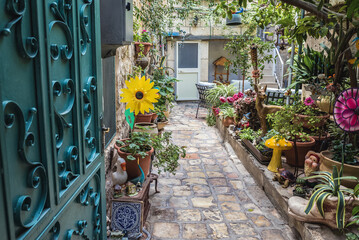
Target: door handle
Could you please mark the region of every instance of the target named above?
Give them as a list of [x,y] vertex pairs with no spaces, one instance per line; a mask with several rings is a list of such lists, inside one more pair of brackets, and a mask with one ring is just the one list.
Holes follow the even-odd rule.
[[109,127],[105,127],[103,124],[101,129],[102,133],[102,143],[101,150],[101,154],[104,154],[104,147],[105,149],[106,139],[105,141],[106,137],[105,138],[106,132],[107,134],[110,130],[110,128]]

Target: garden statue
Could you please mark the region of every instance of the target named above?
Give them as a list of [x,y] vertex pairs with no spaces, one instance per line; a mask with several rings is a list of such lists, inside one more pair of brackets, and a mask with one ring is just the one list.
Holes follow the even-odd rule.
[[248,128],[250,125],[249,121],[250,117],[249,118],[250,114],[251,113],[246,113],[248,114],[244,114],[243,118],[240,121],[238,125],[239,128],[242,129]]
[[262,137],[263,135],[264,137],[267,132],[268,131],[266,118],[268,114],[274,113],[278,111],[283,107],[279,106],[273,105],[268,105],[264,104],[264,100],[265,101],[267,97],[266,93],[267,85],[265,85],[262,89],[259,85],[258,79],[260,78],[260,71],[258,70],[257,47],[256,45],[252,45],[251,48],[251,56],[254,70],[252,72],[252,76],[254,79],[254,89],[257,95],[256,100],[256,108],[260,121],[260,123],[262,131]]
[[281,168],[277,174],[276,172],[272,180],[274,181],[278,181],[281,184],[283,188],[287,188],[290,184],[295,182],[295,176],[290,171],[286,170],[283,168]]
[[126,162],[123,158],[119,157],[118,156],[117,161],[115,164],[116,168],[116,172],[113,172],[112,175],[112,185],[114,186],[118,185],[122,185],[126,183],[128,176],[126,170]]
[[127,182],[126,185],[126,194],[129,196],[136,196],[138,194],[136,185],[130,182]]
[[320,157],[315,152],[311,151],[309,151],[306,155],[305,159],[304,170],[305,176],[308,177],[312,175],[312,173],[319,170],[319,165]]

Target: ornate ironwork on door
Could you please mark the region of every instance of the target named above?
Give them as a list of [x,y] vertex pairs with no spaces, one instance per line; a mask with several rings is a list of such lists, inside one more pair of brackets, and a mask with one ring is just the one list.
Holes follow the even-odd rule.
[[0,0],[0,188],[0,225],[1,239],[71,239],[77,236],[86,239],[104,239],[106,230],[105,225],[104,170],[101,148],[102,84],[101,67],[99,1],[91,0]]

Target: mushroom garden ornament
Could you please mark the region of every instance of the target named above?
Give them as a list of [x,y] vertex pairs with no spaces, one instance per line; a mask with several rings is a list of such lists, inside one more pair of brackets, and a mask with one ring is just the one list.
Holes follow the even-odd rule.
[[282,167],[281,154],[282,150],[288,150],[292,148],[292,144],[288,141],[282,137],[276,136],[274,136],[266,141],[265,144],[266,147],[273,149],[273,152],[271,160],[267,168],[271,171],[277,173],[279,168],[280,170]]

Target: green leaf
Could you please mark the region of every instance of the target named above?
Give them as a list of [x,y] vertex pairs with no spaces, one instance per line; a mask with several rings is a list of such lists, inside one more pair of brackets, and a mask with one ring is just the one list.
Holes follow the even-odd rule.
[[305,213],[308,214],[309,214],[309,213],[313,207],[315,202],[316,202],[317,197],[323,192],[327,189],[321,188],[314,192],[310,198],[305,210]]
[[324,212],[323,205],[326,198],[332,194],[327,192],[322,192],[318,197],[316,203],[318,210],[322,217],[324,218]]
[[336,216],[336,221],[338,229],[343,229],[345,222],[345,199],[344,195],[340,190],[338,193],[338,200]]

